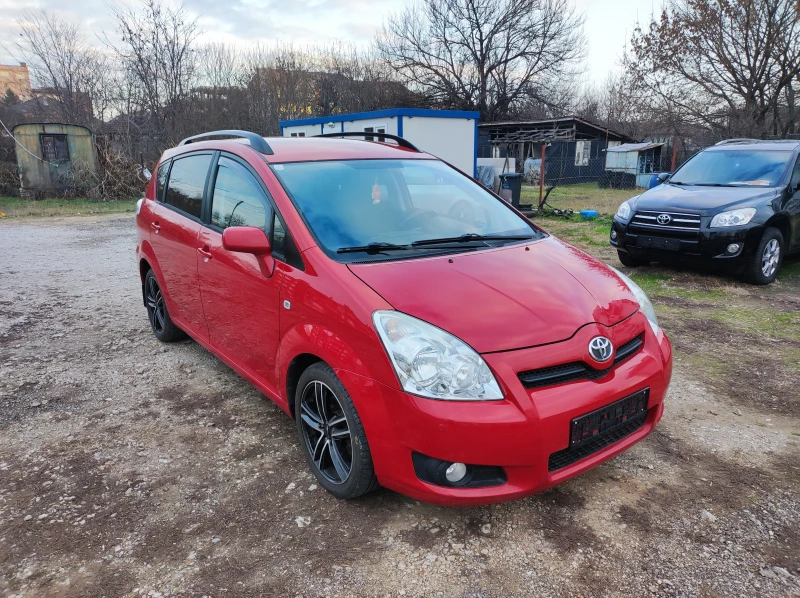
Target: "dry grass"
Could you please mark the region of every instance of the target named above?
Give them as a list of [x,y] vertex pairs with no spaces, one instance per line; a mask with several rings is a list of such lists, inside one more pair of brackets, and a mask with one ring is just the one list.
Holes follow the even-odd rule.
[[0,197],[0,218],[44,217],[86,215],[112,213],[126,213],[134,211],[136,202],[132,200],[104,201],[83,198],[71,199],[60,199],[26,200],[8,197]]
[[[598,210],[601,215],[614,215],[622,202],[642,192],[642,190],[608,189],[600,189],[595,182],[557,187],[552,191],[547,202],[554,207],[561,209],[571,208],[576,212],[585,209],[591,209]],[[523,184],[521,196],[521,203],[525,204],[536,205],[539,197],[539,188]]]

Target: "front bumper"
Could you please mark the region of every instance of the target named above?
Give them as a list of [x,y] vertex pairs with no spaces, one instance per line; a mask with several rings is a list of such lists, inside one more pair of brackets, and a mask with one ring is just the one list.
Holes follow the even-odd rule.
[[[417,397],[348,371],[336,371],[351,395],[364,425],[379,482],[386,487],[421,500],[448,505],[475,505],[515,499],[547,489],[607,460],[644,438],[662,417],[664,399],[671,376],[672,360],[670,343],[663,333],[654,334],[643,314],[638,313],[611,328],[596,324],[584,326],[570,340],[546,346],[483,355],[503,389],[505,400],[489,402],[466,402],[440,401]],[[569,446],[571,421],[645,388],[651,389],[645,424],[624,438],[570,465],[554,471],[548,469],[549,456]],[[635,354],[599,379],[576,381],[543,388],[525,389],[517,376],[518,372],[581,360],[588,361],[587,348],[590,339],[599,334],[607,336],[617,346],[643,332],[645,345]],[[419,479],[412,464],[412,452],[448,461],[502,467],[508,480],[504,484],[477,488],[453,488],[426,483]]]
[[[656,261],[687,260],[695,260],[725,262],[731,265],[739,264],[754,254],[763,234],[764,226],[759,224],[749,224],[744,226],[719,229],[700,228],[697,234],[679,235],[671,231],[648,231],[634,230],[629,225],[615,218],[612,222],[610,244],[619,250],[627,252],[635,257],[651,259]],[[678,249],[668,250],[640,246],[639,238],[644,236],[659,239],[675,239],[678,243]],[[734,253],[728,253],[726,248],[733,243],[740,244],[740,249]]]

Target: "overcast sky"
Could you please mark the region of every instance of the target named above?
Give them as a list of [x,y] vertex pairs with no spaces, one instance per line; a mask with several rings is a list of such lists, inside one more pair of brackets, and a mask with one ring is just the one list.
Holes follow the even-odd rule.
[[[204,40],[248,43],[258,41],[293,40],[300,45],[338,39],[367,45],[387,13],[400,8],[411,0],[184,0],[185,7],[200,17]],[[610,70],[614,68],[637,19],[646,21],[654,10],[660,8],[661,0],[570,0],[586,18],[585,32],[589,43],[587,77],[594,82],[602,82]],[[28,8],[43,8],[80,23],[89,38],[102,31],[114,31],[107,6],[111,0],[0,0],[0,54],[0,63],[13,63],[14,53],[13,42],[16,19]],[[10,54],[2,46],[11,47]]]

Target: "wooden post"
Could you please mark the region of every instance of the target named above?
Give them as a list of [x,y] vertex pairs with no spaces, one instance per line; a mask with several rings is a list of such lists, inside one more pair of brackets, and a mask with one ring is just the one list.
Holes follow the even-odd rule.
[[538,206],[541,207],[543,202],[543,192],[545,172],[545,160],[546,144],[542,144],[541,149],[540,179],[539,188],[539,199]]

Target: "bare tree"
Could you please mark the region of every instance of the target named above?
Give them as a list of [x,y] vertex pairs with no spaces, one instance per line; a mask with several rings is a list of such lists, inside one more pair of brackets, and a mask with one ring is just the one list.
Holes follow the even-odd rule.
[[128,103],[133,110],[146,113],[151,123],[151,129],[162,136],[162,143],[174,142],[183,132],[186,123],[183,117],[191,101],[191,90],[198,80],[197,58],[194,43],[200,32],[196,17],[192,18],[182,6],[175,8],[161,4],[161,0],[147,0],[137,7],[131,6],[110,5],[122,43],[113,43],[106,36],[105,43],[113,50],[120,62],[125,79],[124,89],[130,96]]
[[44,10],[26,11],[18,22],[19,32],[17,48],[23,59],[27,62],[44,101],[52,100],[53,104],[48,104],[48,111],[55,117],[66,122],[81,124],[91,124],[96,112],[101,119],[108,106],[106,92],[109,69],[106,56],[88,43],[76,24],[63,20]]
[[650,95],[652,109],[663,114],[679,111],[684,121],[706,129],[716,136],[744,136],[785,135],[795,129],[794,87],[800,74],[800,22],[794,0],[668,0],[658,20],[654,18],[646,29],[636,28],[626,60],[627,71],[639,87]]
[[546,99],[548,87],[571,71],[584,54],[583,20],[565,0],[423,0],[388,18],[376,40],[376,50],[412,89],[428,96],[431,102],[445,107],[478,110],[484,120],[496,120],[505,116],[527,97]]

